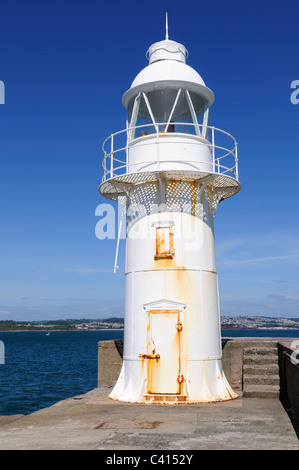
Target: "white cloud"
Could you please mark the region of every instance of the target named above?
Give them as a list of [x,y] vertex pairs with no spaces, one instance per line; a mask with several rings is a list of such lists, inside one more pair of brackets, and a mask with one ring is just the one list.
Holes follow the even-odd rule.
[[234,260],[230,259],[219,261],[217,264],[221,266],[236,265],[244,265],[252,263],[263,263],[273,261],[293,259],[299,258],[299,254],[293,254],[291,255],[271,256],[265,257],[251,258],[238,260],[238,259]]
[[217,246],[216,251],[216,255],[219,256],[223,255],[223,254],[231,251],[235,251],[236,248],[240,246],[245,245],[249,243],[249,240],[245,238],[242,238],[238,239],[231,239],[226,241],[220,242]]
[[58,305],[50,305],[38,306],[34,305],[28,306],[14,306],[9,309],[12,311],[0,309],[0,320],[3,320],[3,316],[10,315],[12,320],[19,321],[48,320],[73,318],[97,318],[120,317],[124,317],[124,303],[123,299],[114,299],[92,300],[89,302],[64,302]]
[[7,310],[1,310],[0,308],[0,314],[3,315],[11,315],[11,312]]
[[103,273],[112,273],[112,270],[104,269],[93,268],[85,267],[68,267],[64,268],[57,268],[62,271],[67,271],[76,273],[80,274],[84,274]]

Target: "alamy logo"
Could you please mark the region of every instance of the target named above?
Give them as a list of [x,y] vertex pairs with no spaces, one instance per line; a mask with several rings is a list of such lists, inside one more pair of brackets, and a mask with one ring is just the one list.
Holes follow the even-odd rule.
[[290,86],[291,89],[295,89],[294,90],[291,94],[290,99],[292,104],[298,104],[299,102],[299,80],[293,80]]
[[0,365],[6,364],[5,363],[5,349],[3,341],[0,341]]
[[296,340],[291,343],[291,348],[294,349],[290,357],[291,358],[291,362],[295,365],[298,365],[299,363],[298,357],[299,355],[299,340]]
[[4,82],[0,80],[0,104],[5,104],[5,89]]

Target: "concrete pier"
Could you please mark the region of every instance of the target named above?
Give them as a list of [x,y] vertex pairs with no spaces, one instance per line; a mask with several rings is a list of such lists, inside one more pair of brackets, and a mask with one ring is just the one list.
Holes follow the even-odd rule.
[[[139,404],[122,403],[108,398],[120,365],[121,344],[114,345],[110,342],[99,345],[99,370],[103,373],[100,377],[98,388],[83,395],[70,398],[57,403],[50,407],[25,416],[5,417],[0,418],[0,450],[90,450],[121,451],[125,450],[174,451],[178,453],[200,450],[299,450],[298,429],[298,411],[299,369],[290,360],[292,339],[274,340],[269,344],[262,340],[243,339],[234,340],[223,339],[223,362],[225,371],[239,396],[235,400],[206,404],[179,405]],[[258,393],[259,386],[263,385],[263,380],[259,379],[255,384],[255,393],[250,393],[250,387],[244,391],[244,374],[248,375],[248,357],[251,357],[249,367],[258,366],[252,375],[249,385],[258,377],[272,374],[275,378],[269,381],[274,387],[270,394],[265,393],[269,388],[262,390]],[[273,346],[276,347],[279,370],[279,393],[277,393],[277,368],[273,368]],[[261,362],[261,347],[263,356],[268,358],[263,362],[271,365],[268,371]],[[108,373],[109,363],[114,365]],[[252,359],[256,354],[257,360],[252,363]]]
[[298,438],[290,420],[280,401],[275,398],[260,398],[240,397],[234,400],[224,402],[199,405],[148,405],[120,403],[107,398],[110,389],[97,389],[84,395],[59,402],[51,407],[17,419],[0,427],[0,450],[6,450],[121,450],[173,450],[179,453],[192,450],[299,450]]

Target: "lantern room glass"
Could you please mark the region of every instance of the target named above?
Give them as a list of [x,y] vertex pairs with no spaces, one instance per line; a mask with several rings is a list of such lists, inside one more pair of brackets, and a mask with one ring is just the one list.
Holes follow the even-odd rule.
[[168,88],[166,87],[140,93],[131,100],[128,107],[128,136],[129,142],[140,137],[161,132],[172,132],[192,134],[207,138],[208,114],[209,109],[207,103],[202,96],[186,89],[180,88]]

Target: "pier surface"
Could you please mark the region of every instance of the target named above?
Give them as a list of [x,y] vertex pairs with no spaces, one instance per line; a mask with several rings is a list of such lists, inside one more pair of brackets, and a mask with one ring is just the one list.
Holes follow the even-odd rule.
[[269,398],[241,397],[225,402],[195,405],[148,405],[121,403],[108,398],[109,388],[99,388],[82,395],[61,401],[50,407],[25,416],[0,417],[0,450],[130,450],[174,450],[178,452],[197,450],[299,450],[299,443],[297,435],[287,413],[278,398]]

